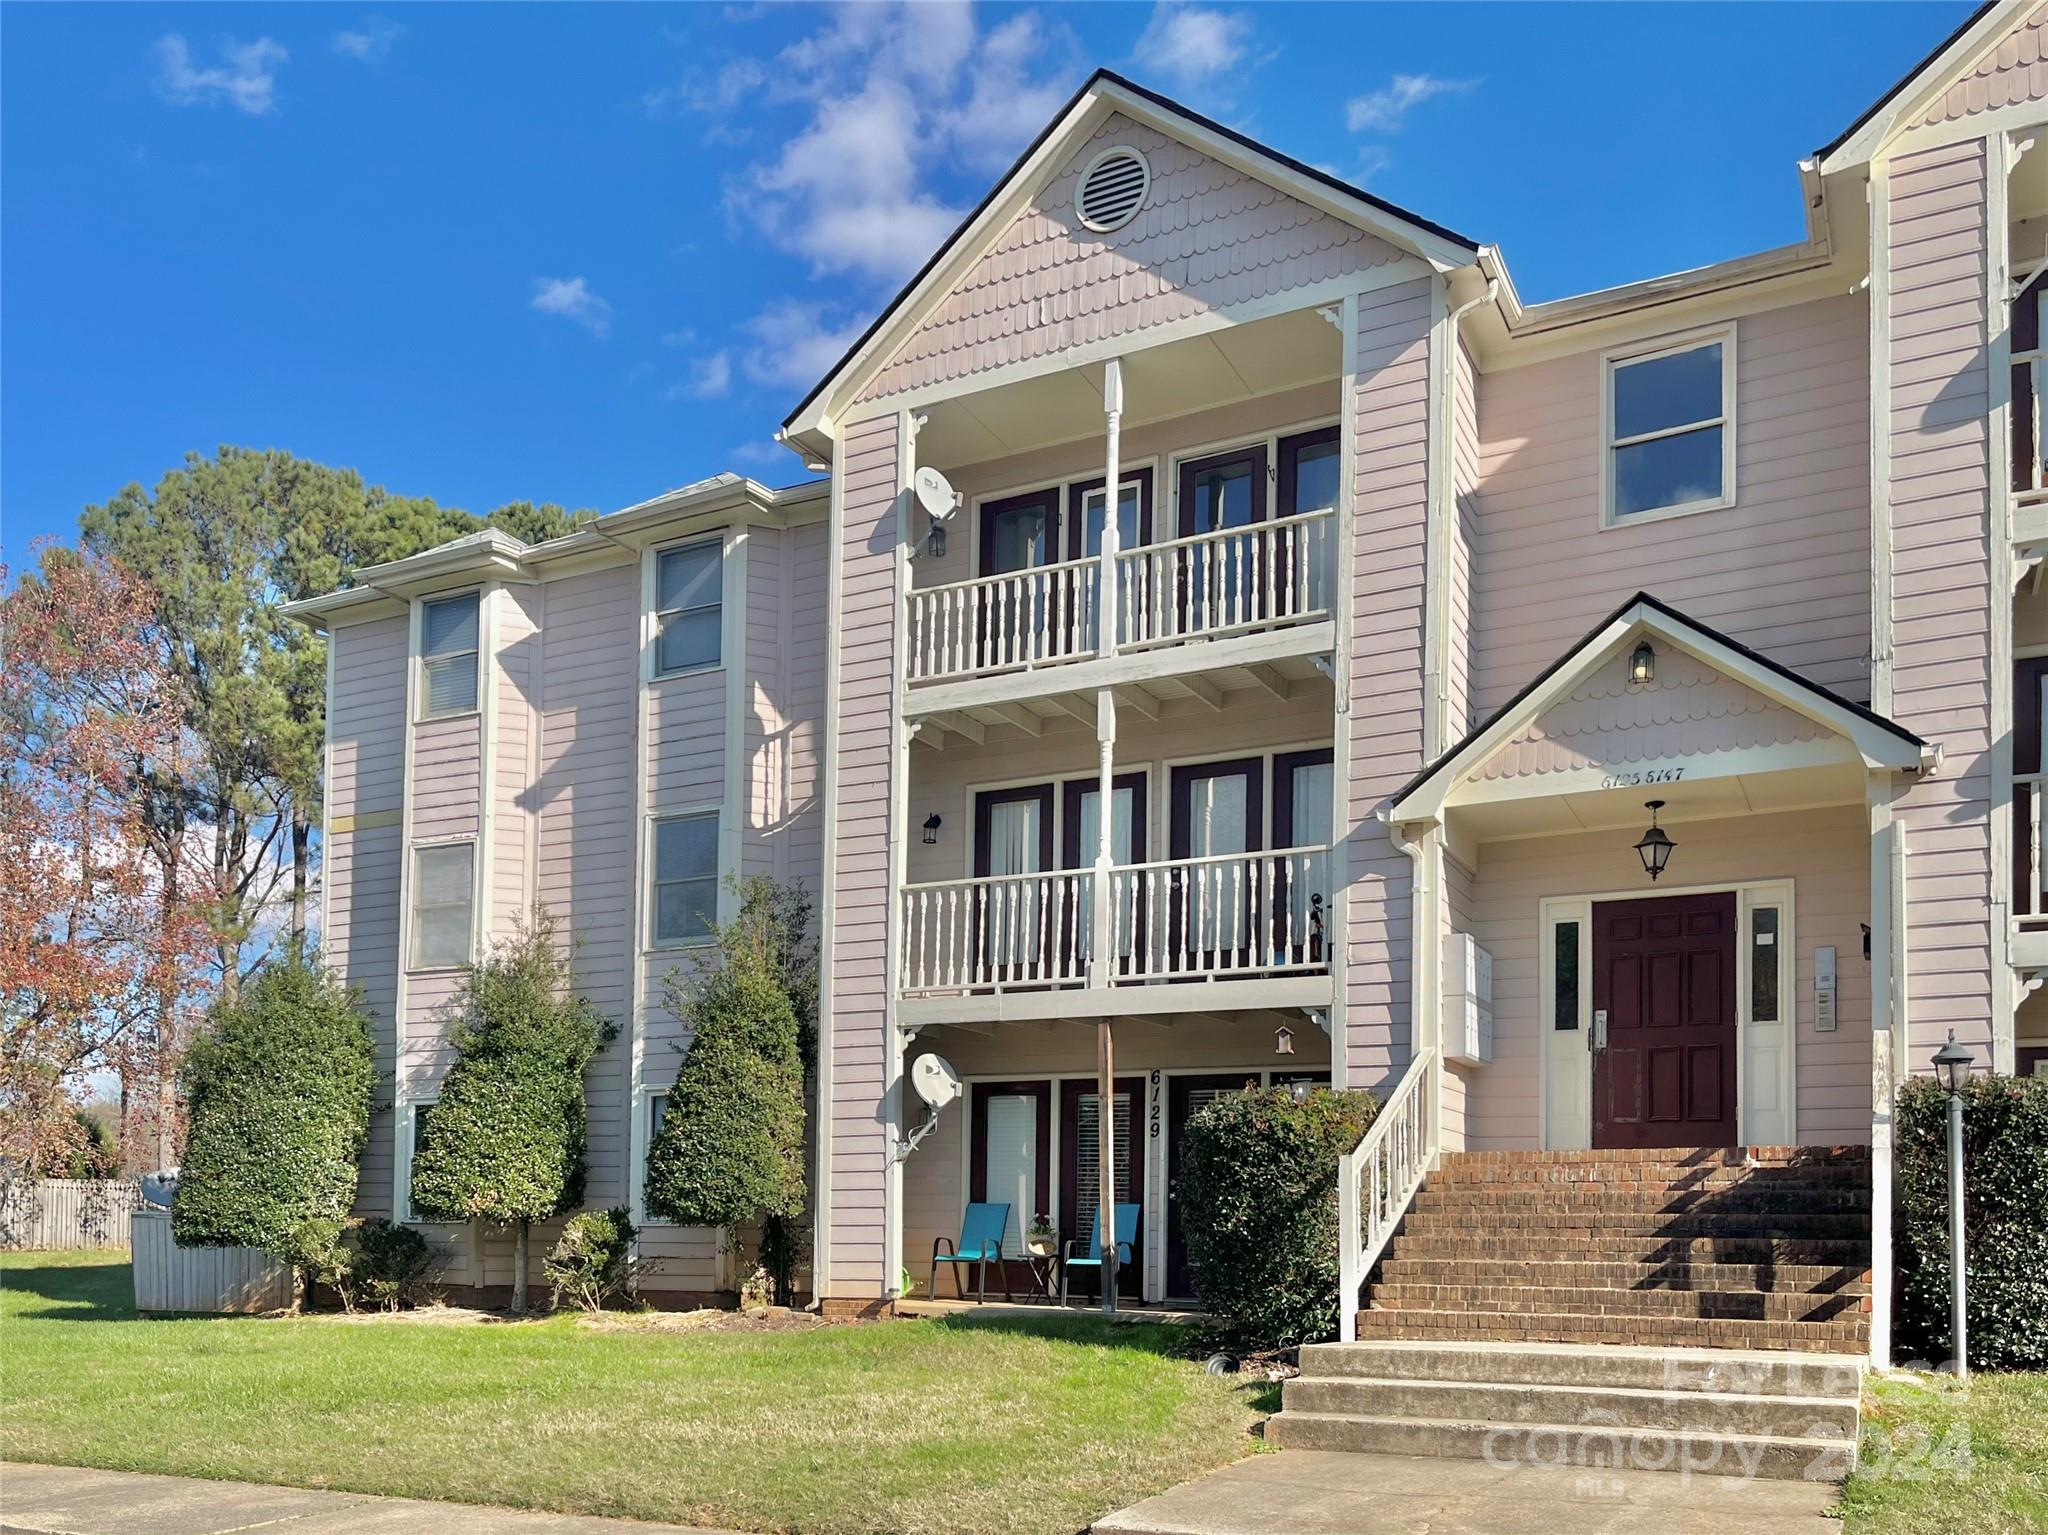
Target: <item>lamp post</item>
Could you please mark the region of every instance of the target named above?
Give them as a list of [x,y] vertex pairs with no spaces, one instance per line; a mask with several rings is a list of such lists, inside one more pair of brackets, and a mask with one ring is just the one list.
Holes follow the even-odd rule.
[[1957,1043],[1952,1029],[1945,1044],[1932,1058],[1938,1076],[1948,1092],[1948,1160],[1949,1216],[1952,1278],[1952,1346],[1955,1378],[1963,1385],[1968,1382],[1964,1192],[1963,1175],[1963,1112],[1962,1087],[1968,1076],[1973,1057],[1969,1051]]

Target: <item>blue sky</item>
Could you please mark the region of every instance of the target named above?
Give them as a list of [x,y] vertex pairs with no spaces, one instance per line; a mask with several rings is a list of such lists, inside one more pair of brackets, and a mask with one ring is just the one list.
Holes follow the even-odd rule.
[[479,510],[519,497],[610,510],[727,466],[782,484],[803,474],[769,438],[785,413],[1095,65],[1106,65],[1464,233],[1501,244],[1527,301],[1695,266],[1800,237],[1795,161],[1832,136],[1961,21],[1965,4],[1637,6],[1481,5],[602,6],[10,5],[0,8],[0,556],[19,562],[34,535],[72,532],[79,507],[226,441],[357,467],[372,482]]

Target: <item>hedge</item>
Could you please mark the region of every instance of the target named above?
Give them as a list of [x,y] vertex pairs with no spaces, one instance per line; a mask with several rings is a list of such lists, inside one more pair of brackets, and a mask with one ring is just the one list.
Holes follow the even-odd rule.
[[[2048,1369],[2048,1078],[1978,1077],[1963,1092],[1969,1363],[1975,1368]],[[1896,1118],[1895,1253],[1898,1280],[1895,1322],[1900,1357],[1940,1361],[1952,1358],[1950,1253],[1948,1229],[1947,1092],[1933,1079],[1915,1078],[1900,1089]]]
[[1227,1093],[1191,1116],[1183,1132],[1178,1190],[1180,1218],[1197,1295],[1215,1321],[1217,1342],[1245,1353],[1288,1347],[1334,1335],[1338,1324],[1338,1233],[1336,1177],[1339,1160],[1357,1145],[1379,1110],[1369,1094],[1317,1088],[1299,1101],[1287,1087]]
[[215,1005],[211,1030],[193,1042],[181,1073],[189,1103],[190,1129],[173,1208],[173,1231],[181,1245],[252,1246],[303,1267],[305,1233],[320,1225],[339,1226],[353,1203],[375,1081],[370,1026],[355,994],[309,956],[287,952],[251,978],[236,1002]]

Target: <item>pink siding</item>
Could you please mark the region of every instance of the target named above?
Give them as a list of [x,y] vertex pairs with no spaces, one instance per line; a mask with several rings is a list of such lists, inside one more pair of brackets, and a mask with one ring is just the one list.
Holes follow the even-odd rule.
[[[379,1079],[388,1080],[396,1065],[394,1006],[397,980],[402,833],[398,820],[404,795],[404,734],[408,620],[402,616],[338,627],[329,639],[334,667],[333,709],[328,722],[330,750],[323,843],[324,929],[320,935],[325,961],[349,982],[361,988],[371,1019]],[[387,1106],[373,1115],[358,1188],[357,1210],[364,1215],[390,1215],[393,1171],[392,1114]],[[391,818],[388,825],[342,831],[343,818]]]
[[878,1296],[894,1282],[884,1271],[886,1140],[886,945],[890,877],[888,849],[895,686],[896,510],[899,481],[897,421],[893,414],[848,427],[834,472],[842,481],[841,517],[834,529],[837,594],[832,626],[838,638],[839,672],[833,737],[826,750],[835,819],[825,1027],[831,1032],[830,1190],[829,1259],[832,1294],[843,1297]]
[[[1401,256],[1393,246],[1165,136],[1116,114],[1075,155],[918,328],[861,394],[868,401],[1167,324],[1388,264]],[[1153,180],[1144,211],[1123,229],[1104,235],[1082,227],[1073,204],[1077,178],[1099,150],[1127,144],[1147,156]]]
[[1454,348],[1450,407],[1451,479],[1454,509],[1449,535],[1449,583],[1447,691],[1448,745],[1462,738],[1471,727],[1471,675],[1473,562],[1478,533],[1477,496],[1480,462],[1477,369],[1461,338]]
[[742,689],[742,806],[741,873],[774,876],[781,872],[785,842],[778,829],[786,799],[788,741],[783,724],[787,695],[787,635],[790,619],[786,597],[790,537],[779,529],[753,528],[746,534],[746,661],[738,682]]
[[1636,590],[1642,589],[1825,685],[1867,699],[1869,664],[1869,461],[1868,342],[1863,299],[1840,297],[1744,317],[1737,324],[1737,504],[1727,509],[1603,530],[1600,526],[1600,359],[1588,351],[1480,377],[1481,454],[1474,584],[1473,705],[1481,717],[1491,713]]
[[1421,766],[1431,282],[1426,279],[1364,295],[1359,299],[1356,387],[1346,405],[1356,432],[1348,707],[1352,747],[1345,792],[1347,835],[1345,1016],[1347,1073],[1352,1086],[1379,1086],[1406,1061],[1410,1048],[1411,861],[1394,844],[1376,813],[1385,798]]
[[539,618],[541,596],[536,588],[506,587],[496,595],[496,711],[493,748],[493,850],[490,876],[492,936],[508,936],[533,904],[537,822],[529,803],[537,759],[541,680]]
[[[1445,1150],[1458,1150],[1466,1148],[1471,1134],[1469,1080],[1474,1071],[1485,1069],[1446,1064],[1441,1105]],[[1442,922],[1445,934],[1475,932],[1475,875],[1447,853],[1442,860],[1443,876]],[[1446,1035],[1453,1023],[1446,1017]]]
[[411,833],[415,844],[439,839],[477,836],[480,822],[480,718],[473,714],[454,718],[423,720],[414,726],[413,767],[414,788]]
[[831,644],[828,580],[831,528],[822,522],[795,528],[787,535],[789,554],[782,607],[785,614],[788,674],[784,732],[788,779],[781,834],[787,855],[785,876],[804,883],[814,896],[819,896],[823,857],[824,725],[827,657]]
[[[1801,1144],[1862,1143],[1869,1139],[1869,970],[1859,963],[1861,927],[1868,914],[1869,854],[1862,807],[1835,808],[1681,825],[1673,830],[1679,845],[1673,872],[1687,886],[1783,879],[1794,881],[1795,1019],[1797,1134]],[[1594,834],[1487,843],[1473,884],[1471,932],[1494,959],[1495,1058],[1468,1073],[1469,1145],[1474,1149],[1531,1149],[1541,1146],[1542,1120],[1539,1007],[1539,904],[1542,898],[1648,889],[1625,836]],[[1817,1034],[1812,1027],[1813,950],[1830,944],[1838,955],[1837,1031]]]
[[1941,773],[1913,789],[1902,806],[1907,846],[1909,1056],[1917,1065],[1950,1028],[1981,1057],[1989,1051],[1991,885],[1988,829],[1991,806],[1989,711],[1989,468],[1986,273],[1985,144],[1975,140],[1894,159],[1889,184],[1891,443],[1890,513],[1893,530],[1893,716],[1945,749]]
[[2019,103],[2048,97],[2048,5],[2034,9],[1971,69],[1918,117],[1918,125],[1928,126],[1957,121]]
[[1697,757],[1746,748],[1826,739],[1832,732],[1687,655],[1668,648],[1658,659],[1655,683],[1640,686],[1629,682],[1629,655],[1612,658],[1568,697],[1550,707],[1471,775],[1480,780],[1519,778],[1597,765],[1614,765],[1682,756]]
[[545,584],[540,775],[532,793],[540,816],[537,876],[539,898],[567,921],[581,943],[576,953],[577,984],[621,1029],[620,1037],[591,1065],[586,1088],[590,1117],[588,1204],[598,1207],[625,1203],[627,1198],[630,967],[636,951],[633,923],[635,713],[638,688],[638,568],[622,565]]

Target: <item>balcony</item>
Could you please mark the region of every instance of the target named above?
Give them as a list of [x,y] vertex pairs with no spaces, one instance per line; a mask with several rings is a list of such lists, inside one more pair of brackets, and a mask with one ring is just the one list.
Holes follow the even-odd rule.
[[898,992],[906,1022],[958,1022],[1199,1010],[1328,1006],[1331,959],[1325,937],[1330,849],[1325,846],[1120,865],[1109,876],[1110,906],[1100,923],[1107,963],[1094,963],[1098,932],[1093,870],[1061,870],[912,885],[901,890]]
[[[909,596],[906,681],[918,688],[912,703],[935,710],[994,700],[1116,684],[1145,676],[1267,663],[1281,657],[1319,654],[1331,648],[1331,604],[1335,586],[1335,516],[1327,509],[1120,550],[1106,602],[1100,560],[1085,558],[915,590]],[[1116,614],[1113,646],[1104,646],[1099,617],[1106,610]],[[1008,678],[1011,684],[962,693],[959,684]]]
[[2048,968],[2048,895],[2043,888],[2043,839],[2042,835],[2044,784],[2048,784],[2048,773],[2018,773],[2014,775],[2015,859],[2019,871],[2015,883],[2010,959],[2014,965],[2031,968]]

